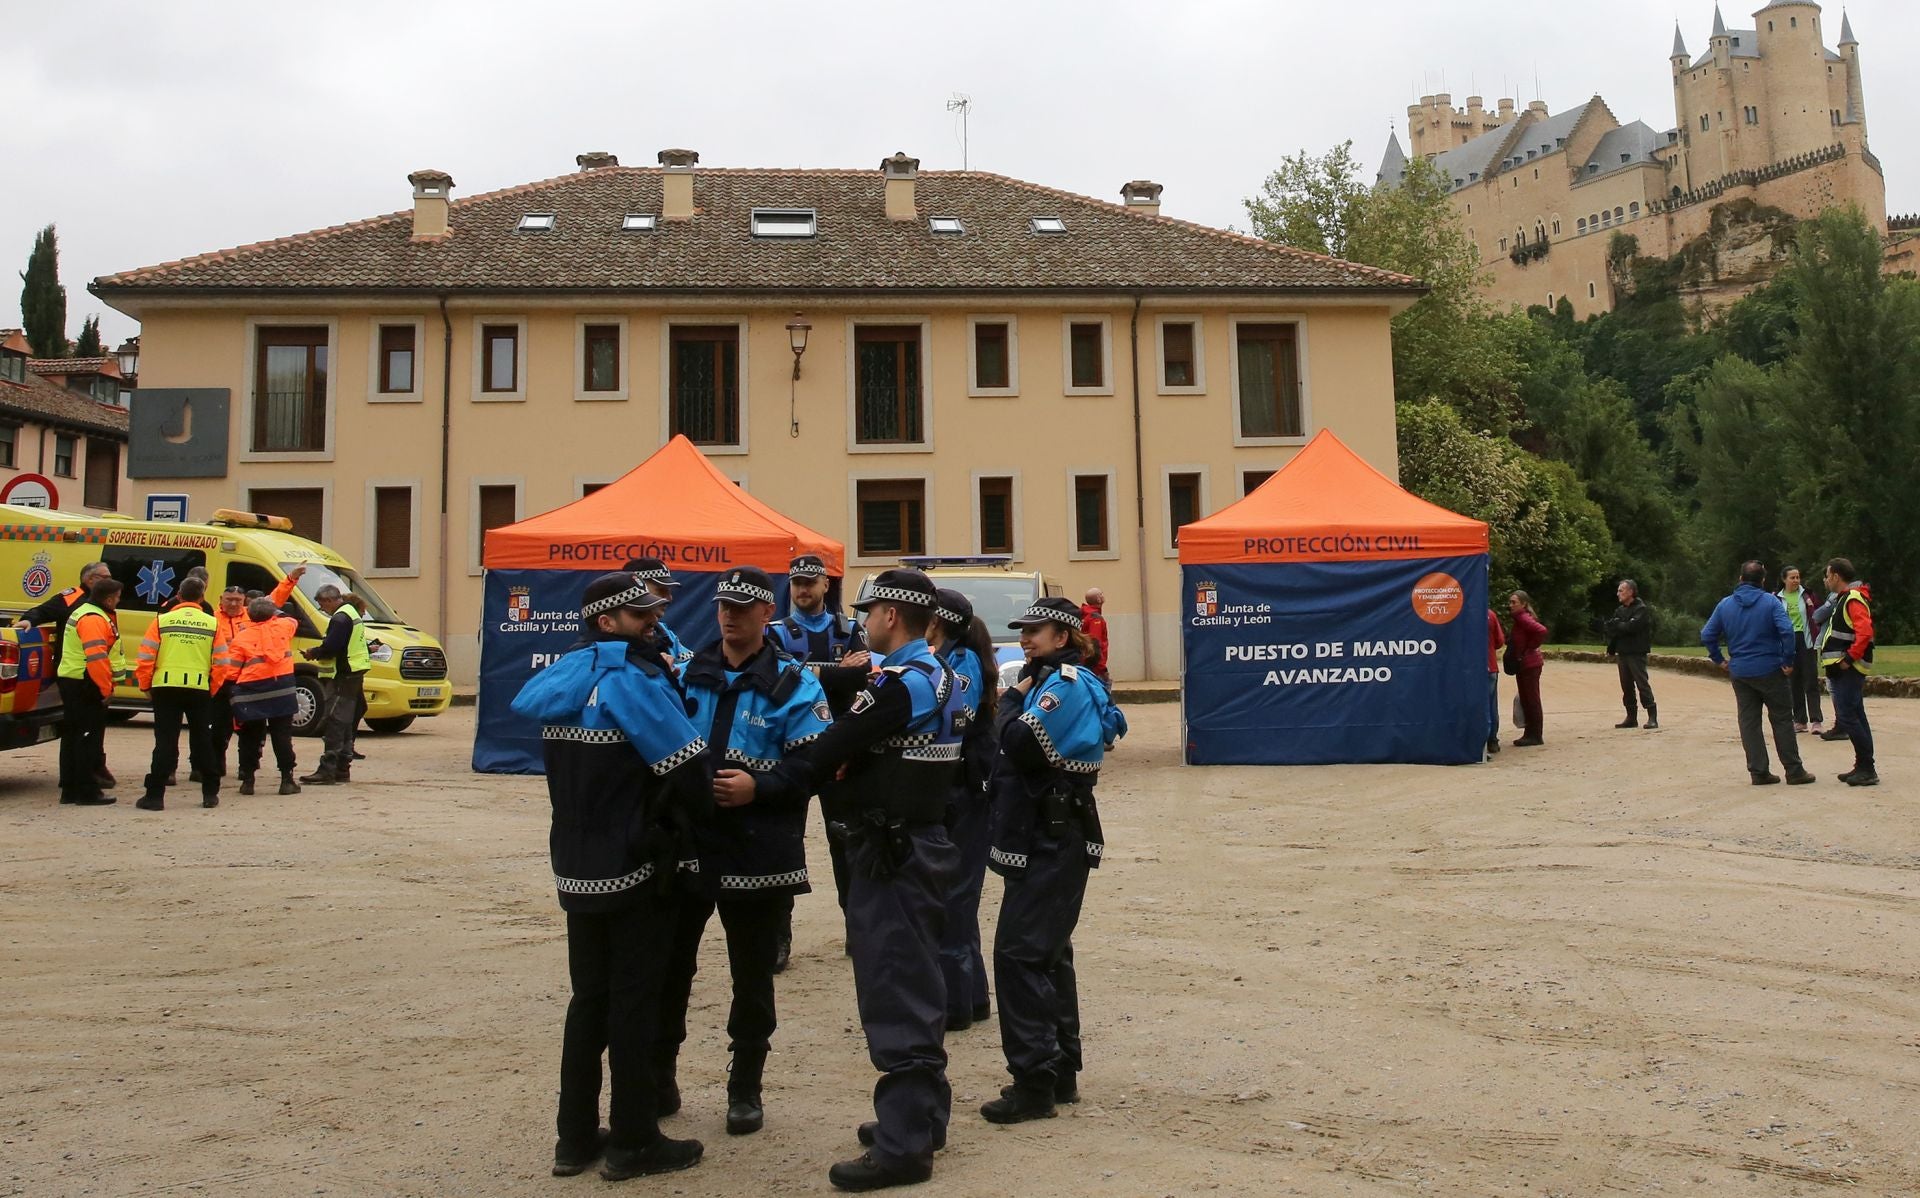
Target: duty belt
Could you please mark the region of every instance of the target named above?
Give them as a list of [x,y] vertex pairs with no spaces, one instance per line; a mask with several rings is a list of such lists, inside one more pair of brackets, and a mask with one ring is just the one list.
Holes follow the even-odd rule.
[[830,821],[827,826],[829,834],[844,845],[848,867],[869,880],[880,881],[890,880],[912,859],[914,844],[906,822],[876,810],[867,810],[850,822]]

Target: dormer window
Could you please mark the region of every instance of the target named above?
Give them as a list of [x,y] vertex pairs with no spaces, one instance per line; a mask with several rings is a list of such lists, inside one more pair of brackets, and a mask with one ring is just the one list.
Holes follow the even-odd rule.
[[12,352],[0,352],[0,378],[19,383],[25,383],[27,374],[27,356]]
[[805,239],[815,237],[817,230],[817,215],[815,209],[754,209],[751,214],[751,229],[753,236],[772,239]]
[[929,219],[929,229],[931,233],[938,235],[961,235],[965,231],[963,223],[960,218],[949,216],[934,216]]
[[520,218],[516,231],[521,232],[549,232],[554,229],[556,217],[550,213],[527,213]]
[[1031,230],[1034,234],[1049,235],[1061,235],[1067,231],[1064,219],[1053,216],[1037,216],[1030,219]]
[[654,232],[657,228],[657,215],[649,213],[626,213],[623,218],[621,228],[622,232]]

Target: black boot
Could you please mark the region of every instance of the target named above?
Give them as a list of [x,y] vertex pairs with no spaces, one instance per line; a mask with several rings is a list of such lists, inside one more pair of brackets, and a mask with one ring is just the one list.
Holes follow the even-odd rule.
[[998,1124],[1013,1124],[1037,1119],[1052,1118],[1057,1114],[1054,1095],[1054,1078],[1042,1074],[1016,1083],[1001,1098],[988,1102],[981,1107],[981,1114],[987,1121]]
[[924,1182],[932,1176],[931,1164],[907,1161],[884,1164],[877,1161],[869,1151],[854,1159],[837,1163],[830,1168],[828,1178],[831,1184],[841,1190],[860,1192]]
[[313,785],[333,785],[339,780],[334,770],[323,763],[311,774],[298,779],[302,784]]
[[1621,729],[1639,727],[1637,710],[1633,707],[1626,707],[1626,717],[1614,727]]
[[1496,754],[1501,751],[1501,744],[1496,736],[1491,736],[1487,739],[1485,748],[1488,755]]
[[1644,728],[1647,730],[1653,730],[1659,727],[1657,715],[1657,705],[1650,702],[1647,706],[1648,718]]
[[656,1105],[656,1118],[663,1118],[676,1114],[682,1107],[682,1097],[677,1082],[677,1058],[657,1063],[655,1073]]
[[570,1144],[563,1139],[556,1142],[552,1174],[557,1177],[574,1176],[584,1171],[602,1157],[606,1149],[610,1133],[602,1127],[592,1142],[583,1144]]
[[609,1147],[605,1152],[600,1176],[606,1181],[618,1181],[640,1176],[651,1175],[686,1169],[700,1162],[703,1154],[703,1144],[697,1140],[675,1140],[661,1137],[645,1148],[637,1150]]
[[[1054,1084],[1054,1100],[1056,1104],[1076,1104],[1081,1100],[1077,1085],[1077,1071],[1066,1071],[1057,1075]],[[1011,1098],[1016,1087],[1010,1085],[1001,1089],[1002,1098]]]
[[135,807],[142,810],[157,811],[164,810],[164,802],[162,796],[149,790],[143,797],[136,801]]
[[254,774],[243,772],[238,775],[239,781],[239,794],[249,796],[255,794]]
[[282,772],[278,793],[283,795],[301,794],[301,786],[295,782],[292,770]]
[[729,1104],[726,1116],[726,1132],[731,1135],[744,1135],[759,1131],[765,1122],[762,1100],[762,1079],[767,1049],[737,1050],[730,1066],[727,1090]]

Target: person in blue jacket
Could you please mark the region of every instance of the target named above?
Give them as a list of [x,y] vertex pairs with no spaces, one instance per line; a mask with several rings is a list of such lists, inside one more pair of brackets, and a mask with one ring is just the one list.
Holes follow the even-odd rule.
[[[553,1174],[577,1175],[603,1156],[602,1176],[610,1181],[686,1168],[698,1163],[704,1149],[697,1140],[669,1140],[659,1131],[652,1063],[663,962],[672,941],[677,866],[714,804],[706,741],[695,729],[652,646],[660,600],[628,572],[605,574],[588,585],[582,607],[584,642],[528,681],[511,704],[515,714],[540,724],[552,811],[550,857],[560,905],[566,913],[571,996],[564,1033]],[[608,1129],[600,1129],[601,1054],[605,1050],[610,1086]]]
[[870,580],[855,608],[864,612],[867,642],[882,658],[880,671],[806,754],[816,778],[845,767],[845,785],[821,798],[834,830],[845,845],[849,876],[846,916],[858,1007],[872,1062],[883,1073],[874,1090],[875,1120],[855,1129],[866,1152],[830,1167],[828,1181],[842,1190],[863,1191],[926,1181],[932,1174],[932,1154],[945,1144],[951,1104],[944,1045],[946,996],[939,949],[947,895],[958,871],[958,856],[943,823],[957,772],[963,731],[958,725],[959,691],[952,668],[933,654],[925,638],[937,601],[933,584],[921,570],[887,569]]
[[941,950],[947,993],[947,1031],[962,1031],[990,1015],[987,970],[982,956],[979,911],[991,835],[989,776],[997,747],[993,727],[996,693],[986,680],[987,663],[996,661],[990,635],[963,593],[940,587],[936,617],[929,627],[929,645],[954,671],[960,690],[961,717],[965,722],[959,775],[947,810],[948,835],[960,852],[960,872],[947,898],[947,917]]
[[[1765,591],[1766,570],[1759,561],[1743,563],[1738,587],[1718,604],[1699,634],[1711,660],[1728,672],[1736,700],[1737,718],[1752,785],[1778,784],[1782,778],[1772,773],[1761,726],[1762,709],[1771,725],[1774,744],[1789,784],[1808,784],[1816,779],[1804,769],[1793,728],[1789,680],[1796,658],[1794,629],[1782,605]],[[1722,659],[1722,641],[1726,644],[1730,660]]]
[[700,875],[714,877],[717,894],[684,900],[680,908],[663,999],[659,1074],[673,1079],[678,1051],[686,1036],[686,1012],[701,940],[716,906],[724,931],[732,985],[727,1133],[747,1135],[763,1127],[762,1077],[776,1023],[774,976],[778,942],[790,919],[795,896],[810,891],[804,840],[811,776],[799,766],[799,755],[830,726],[831,713],[818,680],[766,637],[776,598],[771,577],[759,568],[741,566],[724,575],[716,588],[720,641],[694,655],[682,676],[692,723],[704,735],[715,757],[715,818],[700,857]]
[[655,556],[629,559],[624,568],[662,602],[656,627],[656,636],[665,643],[663,648],[676,676],[694,656],[664,619],[665,609],[674,599],[673,590],[681,585],[673,576],[663,561]]
[[1055,1116],[1057,1103],[1078,1101],[1077,1076],[1082,1067],[1077,983],[1071,939],[1080,914],[1090,870],[1099,866],[1105,845],[1093,793],[1106,749],[1126,733],[1126,722],[1103,683],[1086,664],[1089,647],[1078,608],[1063,598],[1038,599],[1015,621],[1027,659],[1018,682],[1000,695],[997,722],[999,753],[993,773],[994,832],[989,864],[1006,882],[994,945],[994,970],[1003,1051],[1014,1083],[980,1109],[987,1121],[1005,1124]]

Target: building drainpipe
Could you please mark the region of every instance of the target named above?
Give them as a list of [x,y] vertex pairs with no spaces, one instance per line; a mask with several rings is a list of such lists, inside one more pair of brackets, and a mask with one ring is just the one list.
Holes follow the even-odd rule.
[[438,639],[443,647],[450,647],[449,626],[449,576],[450,562],[448,544],[449,524],[451,406],[451,359],[453,336],[447,305],[447,295],[443,293],[437,297],[443,328],[442,423],[440,450],[437,616]]
[[1147,539],[1145,523],[1143,432],[1140,387],[1139,324],[1143,293],[1135,292],[1130,329],[1133,419],[1133,441],[1136,502],[1136,546],[1142,619],[1141,632],[1144,678],[1151,680],[1153,676],[1151,649],[1149,583],[1147,568]]

